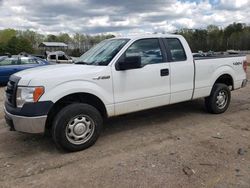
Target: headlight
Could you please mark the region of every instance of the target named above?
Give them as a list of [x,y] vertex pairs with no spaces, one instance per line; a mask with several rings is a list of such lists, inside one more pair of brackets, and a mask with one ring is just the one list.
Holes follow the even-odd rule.
[[17,90],[16,99],[16,103],[17,107],[21,108],[25,103],[30,102],[37,102],[42,95],[43,95],[44,91],[44,87],[18,87]]

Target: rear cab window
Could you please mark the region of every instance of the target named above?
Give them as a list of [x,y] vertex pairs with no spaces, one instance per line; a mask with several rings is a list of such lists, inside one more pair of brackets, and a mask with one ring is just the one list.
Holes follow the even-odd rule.
[[164,41],[168,52],[170,57],[170,61],[175,62],[182,61],[186,61],[187,59],[186,53],[184,48],[182,44],[179,39],[175,38],[166,38]]

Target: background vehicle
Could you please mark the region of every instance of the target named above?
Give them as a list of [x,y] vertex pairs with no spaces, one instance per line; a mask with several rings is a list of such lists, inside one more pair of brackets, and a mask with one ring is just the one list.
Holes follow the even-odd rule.
[[71,57],[67,56],[64,52],[60,51],[57,51],[53,52],[49,52],[47,56],[47,60],[50,62],[57,63],[73,63],[73,61]]
[[5,56],[4,58],[0,58],[0,85],[6,85],[8,81],[10,76],[15,73],[19,71],[31,68],[41,66],[47,65],[51,64],[46,61],[36,57],[30,56],[27,57],[23,56],[17,56],[7,57]]
[[76,64],[66,65],[57,65],[36,69],[32,71],[24,71],[11,76],[6,92],[7,100],[5,104],[6,121],[13,130],[32,133],[43,133],[47,130],[51,130],[52,136],[57,146],[69,151],[76,151],[84,149],[94,144],[102,130],[102,123],[105,118],[171,104],[205,97],[205,105],[210,113],[219,114],[226,111],[230,103],[231,91],[245,87],[247,83],[246,75],[247,63],[245,56],[223,56],[223,58],[206,57],[195,60],[185,39],[178,35],[150,35],[134,37],[109,39],[100,43],[81,56]]

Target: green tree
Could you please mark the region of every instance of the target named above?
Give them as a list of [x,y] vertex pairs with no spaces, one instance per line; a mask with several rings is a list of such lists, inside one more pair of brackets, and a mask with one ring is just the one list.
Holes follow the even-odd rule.
[[66,33],[60,33],[57,37],[57,41],[60,42],[65,42],[63,43],[69,44],[72,40],[70,36]]
[[26,39],[22,37],[17,37],[15,36],[11,38],[8,42],[5,49],[5,53],[18,54],[21,52],[33,53],[33,49],[31,43]]
[[17,32],[16,30],[12,29],[3,29],[5,30],[1,30],[0,33],[0,43],[2,43],[6,44],[12,37],[16,36]]
[[209,25],[207,28],[208,35],[207,38],[207,49],[210,50],[215,51],[219,51],[223,50],[223,31],[218,28],[220,27],[213,25]]
[[49,36],[48,34],[45,40],[48,42],[58,42],[58,39],[56,35],[54,35],[50,34]]
[[44,41],[45,37],[45,36],[38,33],[34,31],[28,30],[24,30],[26,31],[18,31],[17,35],[26,39],[31,43],[33,48],[36,49],[40,43]]

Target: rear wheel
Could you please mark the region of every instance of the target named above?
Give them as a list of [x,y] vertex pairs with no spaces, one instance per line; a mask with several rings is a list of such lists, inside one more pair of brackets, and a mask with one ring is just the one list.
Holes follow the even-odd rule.
[[227,85],[218,83],[216,84],[215,84],[209,97],[206,97],[205,100],[206,109],[211,113],[216,114],[224,113],[227,109],[230,103],[231,98],[231,94],[230,90]]
[[75,103],[77,104],[72,104],[67,106],[60,111],[56,116],[53,123],[52,132],[52,136],[57,146],[65,150],[70,151],[77,151],[85,149],[93,145],[96,141],[100,134],[102,127],[102,117],[98,110],[92,106],[87,104]]

